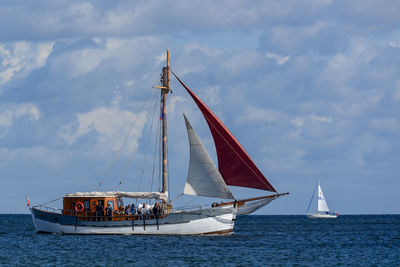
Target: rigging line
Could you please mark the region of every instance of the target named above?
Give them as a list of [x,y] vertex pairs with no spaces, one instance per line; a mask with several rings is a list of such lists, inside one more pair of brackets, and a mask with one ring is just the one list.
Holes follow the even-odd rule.
[[[153,162],[152,173],[151,188],[153,188],[153,183],[155,176],[155,171],[157,159],[157,152],[160,140],[159,137],[160,125],[161,124],[157,123],[157,127],[155,137],[156,135],[156,139],[154,145]],[[160,186],[158,186],[158,191],[160,191]]]
[[41,204],[35,206],[43,206],[50,203],[54,202],[62,198],[64,196],[60,196],[62,197],[59,197],[55,199]]
[[[150,129],[150,134],[148,135],[149,137],[147,140],[145,151],[145,158],[143,166],[139,179],[139,187],[138,189],[140,192],[141,188],[143,179],[144,169],[144,164],[146,163],[147,159],[147,154],[149,146],[149,143],[151,139],[151,131],[152,129]],[[157,101],[153,102],[155,103],[155,109],[157,106]],[[153,120],[152,119],[151,128],[152,128],[153,122]],[[158,97],[158,94],[157,95]]]
[[[153,127],[154,121],[157,116],[155,116],[157,107],[158,107],[157,102],[156,100],[154,107],[152,116],[152,120],[151,125],[150,134],[148,139],[149,143],[152,138],[151,135]],[[153,186],[154,174],[154,166],[155,154],[154,152],[153,163],[153,167],[151,181],[150,191],[152,191]],[[157,142],[158,137],[157,134],[157,129],[154,135],[155,137],[155,147]],[[158,127],[158,126],[159,125],[155,126]]]
[[182,193],[176,197],[169,202],[171,203],[184,195],[184,193]]
[[161,191],[162,169],[162,149],[161,142],[162,134],[161,129],[162,125],[162,121],[160,119],[158,126],[159,124],[159,133],[158,131],[159,139],[158,156],[159,160],[158,173],[159,191]]
[[[120,181],[118,185],[119,188],[123,180],[126,176],[127,175],[130,164],[132,161],[134,153],[136,150],[139,143],[139,137],[138,137],[135,143],[133,148],[132,149],[128,160],[124,169],[123,174]],[[156,97],[156,91],[155,94],[154,94],[151,102],[154,102]]]
[[[139,112],[139,113],[136,117],[134,122],[133,122],[131,127],[126,136],[118,151],[115,154],[113,159],[107,168],[105,172],[96,189],[97,192],[104,180],[109,173],[119,155],[132,132],[137,121],[139,116],[141,115],[141,112]],[[147,104],[151,96],[152,95],[148,95],[148,96],[140,110],[143,110]]]
[[316,189],[318,184],[316,184],[316,185],[313,192],[310,202],[307,209],[306,214],[308,214],[309,209],[311,205],[315,192]]
[[[144,167],[147,160],[147,155],[149,144],[151,137],[151,132],[153,124],[153,120],[151,120],[151,123],[149,132],[150,132],[148,136],[149,136],[146,143],[145,150],[145,155],[143,167],[141,171],[141,173],[139,179],[139,186],[138,191],[140,192],[142,184],[142,182],[144,171]],[[157,101],[153,101],[155,102],[155,106],[157,106]],[[157,92],[157,90],[155,94],[156,96]],[[155,97],[154,98],[155,100]]]
[[[169,165],[169,160],[167,160],[167,187],[168,185],[167,189],[167,193],[169,191],[170,187],[169,171],[170,170]],[[166,147],[166,153],[167,159],[169,158],[168,155],[168,144]],[[168,201],[170,201],[170,194],[168,194]]]
[[195,200],[199,199],[198,198],[198,196],[195,197],[191,200],[187,202],[183,205],[180,207],[185,207],[186,206]]

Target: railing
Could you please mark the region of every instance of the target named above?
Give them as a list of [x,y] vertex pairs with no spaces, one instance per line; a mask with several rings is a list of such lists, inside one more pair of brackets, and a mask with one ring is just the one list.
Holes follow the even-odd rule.
[[[155,214],[147,213],[143,215],[137,213],[133,214],[129,214],[121,213],[117,211],[113,211],[112,216],[107,216],[105,212],[103,213],[96,213],[96,211],[86,210],[80,212],[75,210],[68,210],[56,208],[48,207],[41,205],[33,206],[33,208],[49,213],[59,214],[71,216],[77,216],[79,220],[90,221],[113,221],[136,220],[144,220],[157,219],[157,215]],[[172,213],[176,213],[191,212],[210,208],[210,205],[193,205],[189,206],[183,206],[169,210],[169,213],[164,213],[158,214],[158,220],[163,218]]]
[[130,214],[120,213],[117,211],[113,212],[112,216],[108,216],[105,214],[96,214],[96,211],[85,211],[79,212],[75,210],[68,210],[53,208],[39,205],[37,206],[33,206],[35,209],[49,213],[59,214],[71,216],[77,216],[79,220],[90,221],[113,221],[136,220],[141,220],[160,219],[168,215],[166,214],[137,214]]
[[49,207],[44,206],[40,205],[36,205],[38,206],[34,206],[31,208],[35,208],[39,210],[52,213],[61,214],[62,214],[63,210],[61,209]]

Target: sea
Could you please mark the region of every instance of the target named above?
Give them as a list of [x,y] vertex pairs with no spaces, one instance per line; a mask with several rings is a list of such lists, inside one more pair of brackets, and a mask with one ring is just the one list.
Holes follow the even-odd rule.
[[239,217],[235,225],[234,235],[225,236],[84,236],[49,234],[39,234],[35,232],[30,215],[0,215],[0,266],[7,266],[400,266],[400,215],[378,215],[340,216],[336,219],[308,219],[304,216],[265,216],[259,215]]

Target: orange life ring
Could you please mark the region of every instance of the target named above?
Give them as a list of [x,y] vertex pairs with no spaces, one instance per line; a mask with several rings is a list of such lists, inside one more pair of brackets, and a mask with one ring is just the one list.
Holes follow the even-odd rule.
[[84,210],[84,206],[82,202],[77,202],[75,206],[75,210],[79,212],[83,212]]

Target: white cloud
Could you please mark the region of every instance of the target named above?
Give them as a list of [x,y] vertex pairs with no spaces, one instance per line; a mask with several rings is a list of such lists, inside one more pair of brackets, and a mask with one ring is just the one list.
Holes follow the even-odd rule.
[[378,108],[381,103],[384,96],[382,92],[377,90],[373,89],[366,92],[359,92],[356,99],[352,101],[343,101],[332,104],[332,107],[337,115],[345,116],[346,117],[363,115],[363,114],[368,112],[372,108]]
[[395,41],[391,41],[389,44],[391,47],[396,48],[400,48],[400,41],[396,40]]
[[290,57],[288,56],[284,57],[276,54],[271,53],[267,53],[266,56],[267,58],[275,60],[275,61],[278,65],[282,65],[286,63],[288,60],[289,62]]
[[269,123],[274,122],[279,120],[282,116],[278,111],[260,108],[255,107],[251,106],[247,106],[241,115],[237,117],[236,122],[236,123],[241,124],[243,124],[252,122],[256,122],[263,123],[261,122]]
[[163,52],[161,55],[157,56],[156,57],[156,64],[159,65],[164,64],[166,61],[167,56],[166,53]]
[[310,115],[306,117],[298,117],[291,120],[290,119],[290,123],[294,124],[297,127],[303,127],[305,123],[305,122],[309,121],[313,122],[328,123],[332,122],[332,118],[330,117],[324,116],[320,116],[313,114]]
[[331,25],[324,21],[317,21],[310,25],[306,25],[302,24],[293,26],[284,24],[273,27],[269,37],[274,45],[279,49],[289,51],[296,50],[296,47],[300,47],[304,44],[312,40],[327,28]]
[[95,39],[96,47],[84,48],[78,49],[60,54],[53,60],[55,69],[62,73],[66,73],[73,78],[79,77],[87,74],[95,70],[107,61],[112,62],[112,65],[109,64],[105,67],[125,71],[134,66],[142,64],[141,60],[144,53],[150,54],[149,49],[151,49],[158,44],[157,37],[149,37],[125,38],[106,38],[102,40],[98,38]]
[[184,102],[184,98],[180,96],[171,95],[173,96],[169,96],[168,101],[167,109],[167,113],[173,113],[175,110],[177,105],[179,105],[179,103],[183,103]]
[[237,74],[239,73],[243,70],[247,70],[253,68],[258,65],[262,63],[262,57],[258,52],[254,51],[243,51],[242,53],[236,54],[231,55],[226,61],[222,63],[222,67],[236,75]]
[[39,68],[43,67],[52,51],[54,42],[31,43],[27,42],[20,41],[9,44],[0,44],[0,86],[5,84],[11,81],[17,74],[23,75],[27,75],[32,71]]
[[134,81],[132,80],[129,81],[124,84],[124,86],[129,87],[133,85],[134,83]]
[[186,54],[188,54],[194,51],[203,53],[205,55],[208,57],[214,57],[219,56],[224,54],[223,50],[222,50],[218,48],[214,48],[195,42],[191,42],[193,43],[186,44],[184,49]]
[[332,122],[332,118],[330,117],[320,116],[314,115],[316,114],[311,114],[309,117],[310,120],[314,122],[319,122],[328,123]]
[[58,135],[70,145],[74,144],[82,137],[93,131],[97,133],[97,143],[106,148],[110,148],[115,151],[119,150],[121,145],[125,139],[127,134],[130,132],[130,140],[129,144],[136,144],[137,140],[141,137],[143,128],[147,118],[147,112],[134,113],[126,110],[121,110],[115,100],[111,107],[102,107],[96,108],[86,113],[82,113],[76,114],[76,121],[63,127]]
[[324,83],[328,83],[333,85],[345,95],[352,94],[353,92],[349,86],[359,75],[365,75],[364,67],[371,63],[371,61],[379,55],[379,49],[373,41],[365,38],[354,38],[349,41],[350,43],[346,52],[340,52],[333,56],[327,58],[326,66],[320,77]]
[[305,119],[298,117],[300,118],[297,118],[290,120],[291,123],[298,127],[302,127],[304,125]]
[[0,108],[0,127],[5,128],[11,127],[12,126],[15,119],[23,117],[27,117],[31,120],[39,120],[40,116],[39,108],[35,105],[30,103],[26,103],[24,104],[14,104],[2,105]]

